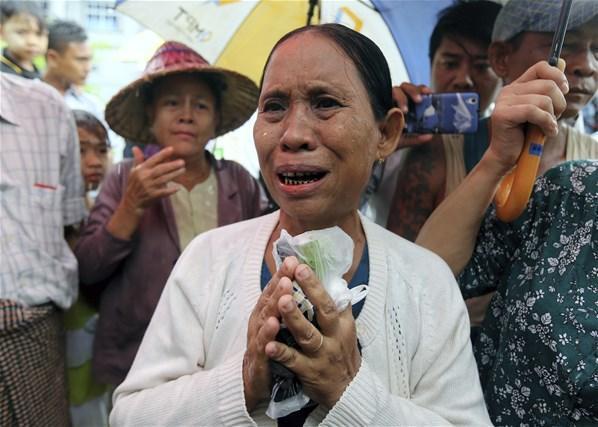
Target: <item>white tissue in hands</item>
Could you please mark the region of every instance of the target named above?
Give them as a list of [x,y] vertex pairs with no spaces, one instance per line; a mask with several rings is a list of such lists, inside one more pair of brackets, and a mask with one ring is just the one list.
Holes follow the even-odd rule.
[[286,230],[282,230],[280,237],[274,244],[273,255],[278,269],[286,256],[296,256],[300,262],[309,265],[335,303],[338,310],[343,311],[352,302],[352,293],[349,289],[346,281],[342,277],[352,266],[354,245],[352,239],[339,226],[319,230],[309,231],[293,237]]
[[[354,245],[351,238],[337,226],[327,229],[311,231],[292,237],[286,230],[282,230],[280,237],[274,244],[273,254],[277,270],[287,256],[296,256],[299,261],[310,266],[336,305],[338,311],[344,311],[350,304],[354,304],[365,297],[367,293],[367,285],[360,285],[348,290],[347,282],[341,277],[352,267]],[[299,380],[280,374],[274,375],[274,383],[270,402],[266,414],[274,419],[280,418],[301,409],[309,402],[309,398],[305,395]],[[293,281],[293,297],[301,311],[309,321],[314,322],[314,308],[297,283]]]

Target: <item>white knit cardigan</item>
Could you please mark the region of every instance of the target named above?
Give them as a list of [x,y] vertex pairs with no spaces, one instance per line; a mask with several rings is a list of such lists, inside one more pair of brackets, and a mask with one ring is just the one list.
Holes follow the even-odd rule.
[[[242,375],[242,362],[245,349],[248,318],[261,292],[260,275],[266,245],[278,221],[278,212],[266,216],[216,229],[197,237],[183,253],[170,276],[127,379],[115,391],[111,425],[170,426],[193,425],[277,425],[265,413],[266,401],[249,414],[245,408]],[[362,222],[368,244],[370,265],[369,290],[364,306],[356,322],[357,334],[362,347],[362,364],[357,374],[335,406],[329,412],[322,407],[315,408],[305,425],[369,426],[374,425],[490,425],[469,340],[469,324],[466,310],[457,285],[448,267],[435,255],[393,234],[362,217]]]

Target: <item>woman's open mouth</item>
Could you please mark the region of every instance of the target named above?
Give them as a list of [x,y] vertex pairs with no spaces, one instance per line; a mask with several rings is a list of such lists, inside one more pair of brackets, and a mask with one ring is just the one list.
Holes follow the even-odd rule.
[[276,172],[279,184],[278,188],[281,193],[291,197],[307,197],[314,193],[325,181],[329,171],[320,167],[311,165],[288,165],[277,168]]
[[322,171],[320,172],[287,172],[279,173],[278,176],[281,183],[285,185],[289,185],[293,186],[309,184],[321,180],[325,176],[327,172]]

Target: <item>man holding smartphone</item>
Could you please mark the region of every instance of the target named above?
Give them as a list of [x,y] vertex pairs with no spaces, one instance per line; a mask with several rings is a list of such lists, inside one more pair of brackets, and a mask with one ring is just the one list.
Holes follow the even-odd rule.
[[[487,121],[482,120],[477,133],[472,135],[443,135],[443,144],[432,143],[415,147],[408,152],[398,178],[398,184],[391,207],[387,227],[403,237],[414,240],[424,222],[440,202],[453,191],[478,161],[488,146],[488,132]],[[587,158],[594,149],[596,141],[578,131],[571,126],[584,106],[591,100],[598,87],[598,65],[595,53],[598,36],[592,32],[590,23],[595,22],[598,11],[598,2],[591,0],[576,0],[573,4],[567,35],[562,54],[567,64],[565,71],[571,85],[571,93],[567,95],[568,107],[560,122],[562,130],[558,137],[547,139],[540,167],[540,174],[552,166],[558,161]],[[492,70],[508,85],[537,61],[547,59],[560,9],[561,0],[510,0],[507,11],[500,13],[495,25],[488,55]],[[405,92],[419,102],[417,91],[423,93],[430,91],[404,85]],[[574,144],[568,144],[571,139],[583,140]]]
[[[443,144],[431,143],[411,149],[399,174],[397,189],[392,202],[388,225],[390,230],[411,240],[416,238],[422,225],[444,198],[453,191],[476,164],[488,147],[488,130],[487,121],[481,121],[477,134],[443,136]],[[582,133],[572,126],[580,111],[592,99],[598,87],[598,60],[595,53],[598,42],[598,3],[594,0],[576,0],[573,4],[562,55],[567,64],[565,71],[571,89],[567,97],[568,106],[559,123],[560,131],[558,136],[546,139],[539,174],[564,161],[598,157],[598,140]],[[506,84],[510,84],[534,63],[548,58],[554,31],[557,25],[561,4],[561,0],[511,0],[503,7],[496,20],[488,53],[488,57],[494,71]],[[484,303],[469,303],[471,325],[481,325],[488,300]]]
[[[494,1],[481,0],[473,2],[460,1],[441,11],[429,41],[429,58],[431,66],[432,89],[424,87],[417,87],[418,92],[414,93],[415,101],[420,102],[419,93],[476,92],[479,96],[479,111],[489,111],[494,98],[501,85],[500,80],[490,67],[487,55],[487,50],[490,43],[493,23],[502,6]],[[377,165],[362,201],[362,212],[379,224],[385,226],[393,220],[392,215],[391,202],[395,193],[398,173],[404,162],[406,152],[399,150],[389,157],[384,165]],[[404,135],[400,145],[422,144],[432,140],[432,135]],[[395,87],[395,98],[400,98],[401,88]],[[400,105],[404,113],[408,112],[406,103]],[[426,144],[427,147],[437,146],[442,149],[438,144]],[[416,233],[410,237],[415,239]],[[420,225],[426,220],[423,218]]]
[[[479,117],[487,117],[491,112],[494,99],[501,87],[501,81],[492,68],[488,56],[488,51],[495,19],[501,9],[501,5],[493,1],[482,0],[474,2],[461,1],[441,12],[439,19],[430,39],[431,89],[404,83],[396,92],[398,100],[404,97],[400,90],[412,98],[410,104],[418,104],[422,102],[421,94],[475,92],[479,94]],[[420,145],[405,152],[403,162],[395,177],[396,190],[389,198],[390,209],[386,225],[388,229],[410,240],[414,241],[420,228],[434,209],[451,189],[446,189],[444,184],[447,180],[451,186],[454,180],[446,174],[454,173],[445,166],[445,161],[463,142],[463,135],[455,134],[428,136],[428,142],[431,138],[433,143],[425,144],[422,136],[405,135],[400,142],[404,146],[420,143]],[[399,102],[404,111],[408,116],[408,102]]]

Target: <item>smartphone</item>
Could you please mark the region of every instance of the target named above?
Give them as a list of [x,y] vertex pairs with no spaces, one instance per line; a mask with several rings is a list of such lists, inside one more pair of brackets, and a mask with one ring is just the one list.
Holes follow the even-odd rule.
[[409,111],[406,115],[406,133],[412,133],[423,134],[427,133],[450,134],[455,134],[472,133],[477,131],[478,122],[479,100],[479,94],[471,92],[465,92],[463,93],[439,93],[422,95],[422,102],[418,103],[410,102],[409,107]]

